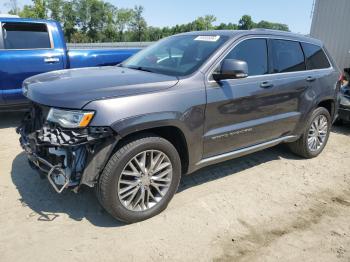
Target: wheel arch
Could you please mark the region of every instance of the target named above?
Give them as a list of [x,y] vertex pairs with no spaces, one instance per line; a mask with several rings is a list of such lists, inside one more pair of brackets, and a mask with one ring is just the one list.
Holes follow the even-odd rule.
[[332,119],[333,120],[335,116],[336,112],[335,107],[335,103],[334,99],[324,99],[320,101],[319,102],[316,107],[316,108],[321,107],[322,107],[326,108],[328,112],[329,112]]
[[121,137],[114,150],[114,151],[126,143],[144,134],[155,134],[169,141],[175,147],[179,154],[181,161],[183,175],[186,174],[189,168],[189,154],[188,141],[189,139],[186,135],[187,131],[182,121],[178,120],[178,114],[171,112],[165,112],[157,115],[151,114],[144,115],[126,119],[116,122],[112,125],[112,129]]

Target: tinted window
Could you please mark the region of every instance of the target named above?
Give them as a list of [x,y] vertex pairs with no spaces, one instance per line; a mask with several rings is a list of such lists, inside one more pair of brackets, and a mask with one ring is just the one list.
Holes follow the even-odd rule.
[[3,26],[4,45],[5,49],[29,49],[46,48],[50,48],[50,40],[46,25],[42,24],[31,23],[5,23]]
[[315,45],[306,43],[302,43],[302,45],[306,58],[307,69],[319,69],[331,67],[330,66],[329,62],[324,52],[320,46]]
[[265,39],[250,39],[244,41],[240,43],[228,54],[227,59],[234,59],[241,60],[247,62],[248,66],[248,71],[249,76],[268,74],[267,44]]
[[273,72],[276,73],[290,72],[299,71],[305,70],[304,56],[299,42],[283,40],[272,40],[272,48],[273,68]]

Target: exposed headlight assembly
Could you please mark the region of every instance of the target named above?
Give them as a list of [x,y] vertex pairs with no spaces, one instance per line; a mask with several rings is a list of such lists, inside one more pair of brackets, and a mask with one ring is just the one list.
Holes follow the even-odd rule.
[[51,108],[49,112],[47,117],[47,121],[48,121],[56,123],[65,128],[80,128],[88,126],[88,125],[91,121],[94,115],[94,112],[90,111],[81,111],[65,110],[53,108]]

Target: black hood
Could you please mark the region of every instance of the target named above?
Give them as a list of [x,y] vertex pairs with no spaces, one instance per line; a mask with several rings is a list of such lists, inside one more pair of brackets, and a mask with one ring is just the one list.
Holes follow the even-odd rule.
[[23,92],[26,97],[34,102],[49,106],[65,108],[79,109],[89,102],[106,98],[131,95],[162,90],[174,86],[179,81],[176,77],[113,66],[114,67],[105,67],[87,68],[57,71],[38,75],[25,80],[23,84]]

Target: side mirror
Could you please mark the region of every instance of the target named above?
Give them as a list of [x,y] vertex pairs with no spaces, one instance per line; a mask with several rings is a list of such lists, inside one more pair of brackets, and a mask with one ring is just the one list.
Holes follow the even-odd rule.
[[226,79],[233,79],[244,78],[248,76],[248,64],[244,61],[233,59],[224,59],[219,70],[220,71],[213,74],[213,78],[217,81],[223,80]]

